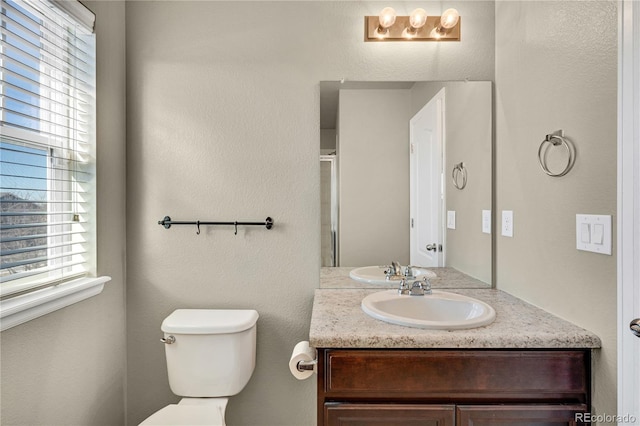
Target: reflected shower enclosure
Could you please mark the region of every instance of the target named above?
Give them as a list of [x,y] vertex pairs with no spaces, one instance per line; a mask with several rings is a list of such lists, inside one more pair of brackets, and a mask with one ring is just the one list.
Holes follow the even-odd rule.
[[321,266],[326,266],[333,267],[337,266],[338,256],[338,214],[337,173],[336,155],[320,155],[321,182],[320,186],[321,198]]

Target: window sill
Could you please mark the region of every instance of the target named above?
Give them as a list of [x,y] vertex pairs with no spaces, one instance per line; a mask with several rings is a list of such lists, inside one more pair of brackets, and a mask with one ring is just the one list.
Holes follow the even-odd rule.
[[5,300],[0,302],[0,332],[70,305],[81,301],[101,293],[105,283],[112,279],[107,276],[93,278],[83,278],[40,290],[30,293]]

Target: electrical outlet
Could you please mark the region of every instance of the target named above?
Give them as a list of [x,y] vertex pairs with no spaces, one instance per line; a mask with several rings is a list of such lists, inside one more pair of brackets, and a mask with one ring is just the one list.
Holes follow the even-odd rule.
[[502,211],[502,236],[513,237],[514,227],[513,211]]

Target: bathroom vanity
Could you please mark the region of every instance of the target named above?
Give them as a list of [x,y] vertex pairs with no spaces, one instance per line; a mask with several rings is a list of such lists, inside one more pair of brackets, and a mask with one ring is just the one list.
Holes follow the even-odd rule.
[[589,412],[591,408],[591,350],[600,347],[600,340],[594,334],[551,315],[499,290],[485,289],[466,289],[446,290],[479,299],[493,306],[497,313],[495,322],[485,327],[455,331],[418,329],[390,324],[371,318],[361,310],[360,304],[364,296],[383,289],[321,289],[316,290],[310,331],[310,344],[318,350],[317,411],[319,425],[358,425],[373,424],[396,425],[574,425],[577,414]]

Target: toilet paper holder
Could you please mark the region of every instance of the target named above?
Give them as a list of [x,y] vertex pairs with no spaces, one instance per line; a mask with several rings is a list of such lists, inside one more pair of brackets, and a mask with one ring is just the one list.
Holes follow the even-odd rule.
[[292,352],[292,355],[289,361],[289,368],[292,375],[299,380],[304,380],[309,378],[315,374],[318,361],[317,352],[315,348],[310,346],[308,341],[300,341],[295,346]]
[[314,369],[317,364],[317,359],[315,359],[310,361],[306,361],[302,360],[298,362],[296,366],[297,370],[301,372],[314,370]]

